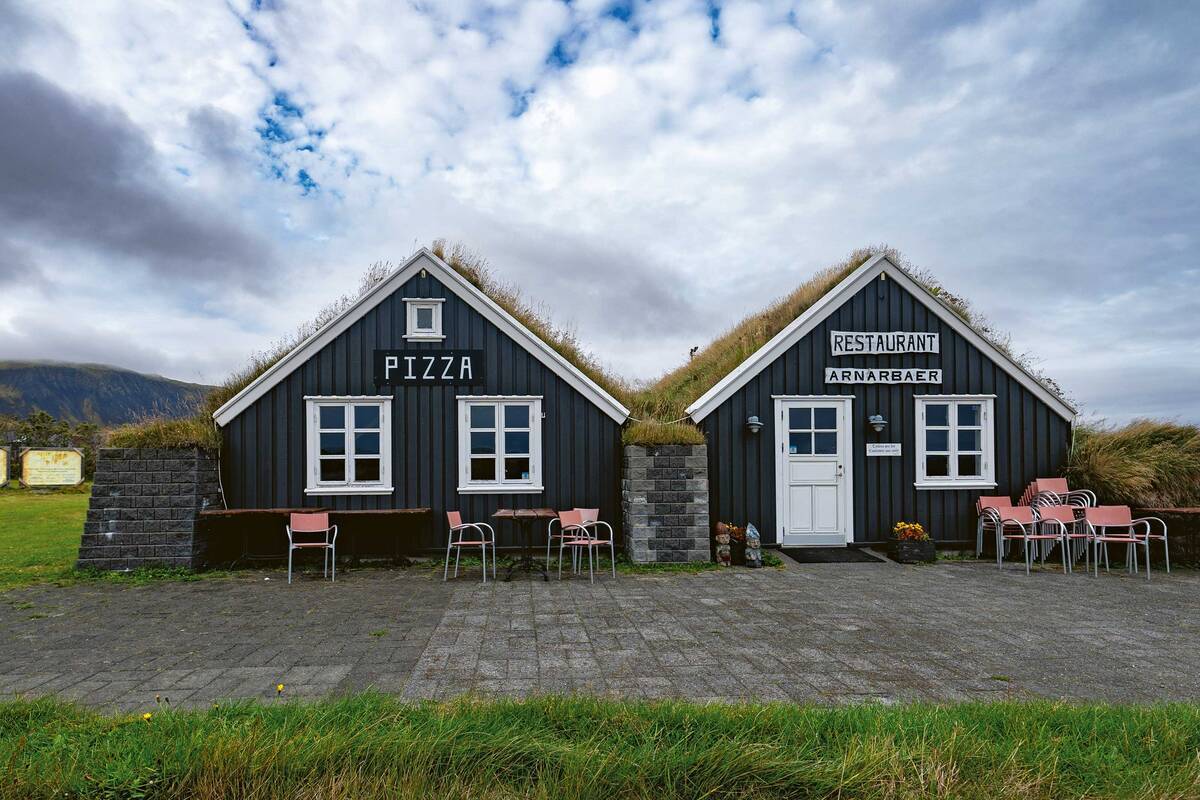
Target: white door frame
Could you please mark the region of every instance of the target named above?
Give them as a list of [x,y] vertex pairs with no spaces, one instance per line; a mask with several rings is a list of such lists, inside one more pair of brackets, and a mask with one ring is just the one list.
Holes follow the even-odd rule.
[[829,404],[840,403],[842,407],[842,418],[843,422],[839,444],[839,453],[844,459],[842,463],[845,486],[842,498],[845,542],[841,545],[809,545],[831,547],[844,546],[853,542],[854,532],[853,509],[854,505],[853,446],[853,395],[773,395],[775,440],[776,526],[779,545],[786,546],[784,539],[786,527],[785,515],[786,451],[787,426],[783,417],[786,404],[792,401],[816,402]]

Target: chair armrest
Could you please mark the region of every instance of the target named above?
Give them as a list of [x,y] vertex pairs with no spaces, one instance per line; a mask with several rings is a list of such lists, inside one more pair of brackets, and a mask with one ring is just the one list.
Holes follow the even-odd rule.
[[334,523],[328,531],[332,534],[329,539],[329,543],[332,545],[336,543],[338,532],[338,526]]
[[1167,535],[1167,525],[1162,519],[1155,517],[1146,517],[1133,520],[1133,526],[1139,526],[1144,525],[1146,529],[1146,536],[1153,536],[1151,523],[1157,523],[1162,529],[1162,537],[1165,539]]
[[294,543],[292,532],[289,525],[285,525],[285,531],[289,544],[289,546]]

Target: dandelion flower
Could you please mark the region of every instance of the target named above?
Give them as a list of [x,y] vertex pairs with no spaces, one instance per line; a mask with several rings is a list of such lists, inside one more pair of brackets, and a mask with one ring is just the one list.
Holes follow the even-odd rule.
[[142,718],[145,721],[149,721],[152,717],[153,716],[151,712],[147,712],[143,713]]
[[285,688],[283,683],[279,683],[275,686],[277,694],[281,694],[284,690],[284,688]]

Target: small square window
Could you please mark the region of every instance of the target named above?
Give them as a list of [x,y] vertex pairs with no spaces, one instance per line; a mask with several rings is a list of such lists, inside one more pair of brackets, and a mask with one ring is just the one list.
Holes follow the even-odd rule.
[[319,421],[321,429],[344,429],[345,417],[345,410],[344,406],[338,405],[325,405],[320,407],[319,412]]
[[444,338],[442,328],[442,310],[443,302],[439,299],[429,299],[405,298],[407,313],[406,338],[415,339],[439,340]]

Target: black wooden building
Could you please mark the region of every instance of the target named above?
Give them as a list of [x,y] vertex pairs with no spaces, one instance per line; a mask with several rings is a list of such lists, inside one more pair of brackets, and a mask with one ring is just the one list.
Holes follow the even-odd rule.
[[767,543],[829,546],[886,540],[896,521],[922,522],[937,540],[950,541],[974,539],[975,499],[981,495],[1007,495],[1016,499],[1033,478],[1059,475],[1071,440],[1075,410],[972,328],[950,308],[881,254],[863,264],[687,409],[705,433],[708,442],[711,519],[756,524]]
[[[424,249],[213,414],[222,433],[221,476],[227,505],[234,509],[321,507],[344,511],[430,507],[434,520],[421,545],[444,546],[445,511],[460,510],[467,521],[487,521],[498,507],[600,507],[601,517],[620,529],[620,427],[629,414],[620,403],[434,254]],[[501,546],[511,544],[510,531],[497,525]]]

